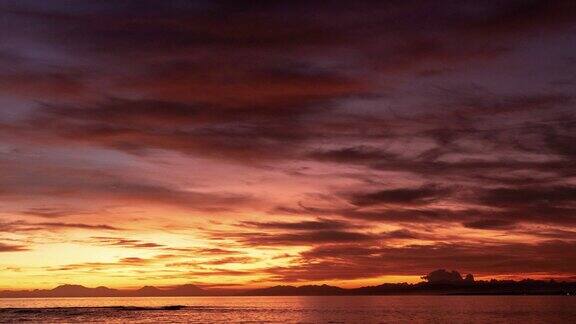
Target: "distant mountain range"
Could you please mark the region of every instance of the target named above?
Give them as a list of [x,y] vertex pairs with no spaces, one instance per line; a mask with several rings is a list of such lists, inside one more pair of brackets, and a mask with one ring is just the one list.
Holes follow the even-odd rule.
[[240,294],[246,296],[312,296],[341,295],[576,295],[576,282],[537,281],[533,280],[511,281],[478,281],[471,283],[461,283],[453,282],[433,283],[423,282],[415,284],[409,284],[405,283],[395,284],[386,283],[381,285],[347,289],[334,286],[323,285],[303,286],[298,287],[292,286],[276,286],[268,288],[250,290]]
[[327,285],[315,285],[293,286],[280,285],[267,288],[249,290],[239,293],[206,290],[193,285],[184,285],[171,288],[159,288],[151,286],[146,286],[136,290],[122,290],[103,287],[90,288],[79,285],[62,285],[55,288],[42,290],[0,291],[0,298],[37,298],[60,297],[142,297],[165,296],[228,296],[232,295],[249,296],[325,296],[348,295],[576,295],[576,282],[541,281],[533,280],[511,281],[493,281],[477,281],[469,284],[455,283],[430,283],[424,282],[416,284],[401,283],[397,284],[386,284],[349,289]]
[[257,289],[247,291],[241,294],[247,296],[257,296],[261,295],[266,296],[312,296],[341,295],[346,295],[349,290],[335,286],[323,285],[308,285],[296,287],[294,286],[287,286],[281,285],[267,288]]
[[113,289],[102,286],[94,288],[90,288],[79,285],[71,285],[65,284],[52,289],[42,289],[14,291],[0,291],[0,298],[34,298],[57,297],[139,297],[162,296],[202,296],[212,294],[194,285],[183,285],[170,288],[161,289],[153,286],[146,286],[136,290],[123,290]]
[[447,271],[443,269],[438,269],[421,278],[427,281],[414,284],[402,283],[395,284],[391,283],[350,289],[327,285],[312,285],[296,286],[282,285],[240,292],[236,291],[208,290],[189,284],[165,288],[146,286],[136,290],[121,290],[104,287],[89,288],[79,285],[62,285],[53,289],[43,290],[0,291],[0,298],[27,298],[66,297],[141,297],[164,296],[302,296],[370,295],[576,295],[576,282],[560,282],[552,280],[546,281],[526,279],[519,281],[503,280],[475,281],[473,275],[469,274],[463,277],[456,271]]

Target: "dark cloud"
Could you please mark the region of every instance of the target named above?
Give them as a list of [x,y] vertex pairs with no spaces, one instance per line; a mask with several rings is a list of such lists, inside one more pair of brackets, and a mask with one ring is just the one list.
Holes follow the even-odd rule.
[[[287,246],[310,245],[325,243],[340,243],[377,240],[378,236],[376,235],[358,232],[333,230],[318,230],[316,231],[309,231],[297,233],[261,234],[263,233],[245,233],[238,235],[237,241],[250,246]],[[230,237],[234,237],[235,236],[229,233]]]
[[253,263],[259,260],[260,259],[249,257],[226,257],[228,258],[223,258],[209,261],[205,262],[202,262],[202,264],[207,265],[215,265],[236,264],[248,264]]
[[[192,278],[197,278],[197,276],[208,276],[212,275],[217,276],[233,276],[252,275],[255,273],[254,271],[246,270],[219,269],[208,269],[204,270],[199,270],[191,271],[187,274],[183,275]],[[180,274],[175,277],[183,277]]]
[[248,232],[235,234],[229,234],[228,238],[233,238],[242,245],[250,247],[259,246],[320,246],[326,244],[349,244],[355,242],[362,242],[366,244],[371,244],[375,242],[386,242],[398,240],[419,240],[434,239],[434,236],[429,234],[405,229],[401,229],[376,233],[356,230],[352,232],[353,226],[346,227],[345,229],[321,229],[316,224],[313,226],[305,221],[301,223],[280,223],[280,227],[275,223],[273,227],[265,226],[260,229],[275,230],[280,230],[279,232],[271,233],[252,233]]
[[320,219],[312,221],[288,222],[243,222],[242,224],[247,226],[260,228],[263,229],[296,230],[308,230],[312,231],[333,230],[338,230],[349,229],[357,226],[351,224],[347,222],[335,220],[328,219],[324,219],[320,218]]
[[235,250],[220,248],[197,248],[193,247],[187,248],[180,248],[168,247],[164,249],[168,251],[179,252],[183,252],[187,253],[191,255],[204,255],[208,256],[217,255],[230,255],[241,254],[241,252]]
[[[56,10],[31,4],[6,4],[8,16],[40,22],[45,26],[43,38],[61,45],[63,51],[102,58],[99,62],[126,62],[130,71],[113,78],[106,67],[102,72],[104,79],[118,80],[118,87],[146,93],[148,98],[136,100],[118,98],[100,102],[91,107],[48,107],[42,125],[57,123],[52,131],[71,141],[82,141],[123,150],[155,148],[241,159],[256,155],[261,159],[281,152],[290,153],[289,148],[308,138],[307,128],[318,123],[318,119],[309,124],[304,116],[315,115],[336,100],[373,93],[372,74],[346,73],[345,63],[323,66],[313,58],[320,56],[339,62],[342,49],[356,48],[357,61],[368,62],[387,70],[404,71],[433,62],[461,60],[485,56],[477,44],[491,52],[498,52],[499,45],[489,46],[490,42],[499,42],[495,34],[511,38],[519,36],[509,31],[528,32],[539,26],[561,25],[573,12],[571,4],[562,2],[547,3],[539,2],[526,6],[513,1],[434,5],[419,1],[409,1],[405,3],[321,4],[292,3],[291,10],[276,5],[241,7],[227,3],[193,6],[156,5],[154,10],[142,5],[132,5],[128,14],[125,6],[82,5],[92,10]],[[466,99],[477,111],[485,111],[484,107],[501,111],[500,106],[519,107],[548,105],[569,100],[564,94],[504,99],[494,105]],[[362,160],[367,158],[365,152],[349,152]],[[212,127],[200,129],[188,129],[208,124]],[[356,16],[345,15],[354,7]],[[464,41],[473,49],[462,50]],[[504,24],[507,18],[516,23]],[[312,16],[303,12],[317,12]],[[493,29],[501,24],[507,27]]]
[[39,217],[44,218],[56,218],[72,216],[77,215],[82,215],[87,213],[84,211],[80,211],[72,209],[62,208],[38,207],[33,207],[35,208],[30,208],[20,212],[20,214]]
[[484,219],[463,223],[465,227],[477,229],[488,229],[503,230],[510,229],[515,226],[515,222],[513,221],[501,219]]
[[576,240],[576,231],[561,229],[554,229],[538,228],[539,229],[536,231],[527,230],[519,233],[536,236],[547,239],[552,239],[570,241]]
[[69,228],[90,229],[113,230],[119,230],[119,228],[109,225],[99,224],[95,225],[76,223],[71,223],[51,222],[43,222],[39,223],[31,223],[31,225],[36,226],[38,226],[48,228],[54,228],[58,229],[63,228]]
[[0,83],[1,91],[13,96],[18,95],[27,99],[35,98],[56,100],[66,98],[74,98],[82,96],[86,90],[81,79],[75,73],[47,72],[43,73],[39,72],[31,72],[27,74],[2,74],[0,71]]
[[271,106],[247,106],[231,107],[208,104],[182,104],[174,102],[156,101],[132,101],[116,99],[93,108],[70,108],[58,107],[44,109],[42,114],[32,124],[53,125],[53,134],[62,140],[88,144],[120,150],[130,153],[142,153],[152,149],[169,150],[221,159],[230,159],[240,161],[255,161],[262,159],[286,157],[296,149],[296,145],[302,144],[315,135],[307,131],[301,120],[304,116],[310,117],[323,111],[310,105],[314,102],[306,99],[293,105],[288,103],[281,103]]
[[414,205],[423,205],[428,204],[440,198],[448,191],[434,186],[430,185],[417,188],[405,188],[381,190],[373,192],[363,193],[356,193],[351,195],[350,201],[353,205],[360,206],[370,206],[382,204]]
[[[49,165],[51,173],[44,172],[47,165],[40,165],[0,160],[7,173],[0,175],[0,199],[29,199],[33,197],[56,198],[64,201],[71,198],[78,199],[113,201],[134,202],[175,206],[188,209],[203,210],[223,210],[231,206],[239,206],[253,200],[253,198],[240,194],[188,191],[161,184],[146,182],[141,182],[137,179],[128,179],[118,174],[95,168],[77,167],[66,167]],[[39,212],[46,216],[46,210]],[[34,214],[38,215],[38,211],[31,210]]]
[[124,264],[128,265],[137,266],[145,265],[150,263],[150,260],[137,257],[127,257],[119,260],[119,264]]
[[576,204],[576,187],[572,186],[558,186],[556,187],[550,187],[528,188],[523,187],[515,188],[501,188],[486,190],[480,197],[481,202],[487,205],[501,207],[512,207],[516,206],[525,207],[543,205],[557,207]]
[[12,245],[8,244],[0,243],[0,252],[17,252],[26,251],[29,249],[25,246],[19,245]]
[[339,149],[322,151],[318,151],[310,153],[310,157],[317,160],[340,163],[346,163],[359,164],[366,163],[370,164],[379,161],[396,158],[396,155],[377,149],[364,146],[358,147],[348,147]]
[[99,230],[116,231],[121,229],[113,225],[100,224],[70,223],[62,222],[36,222],[16,221],[8,222],[0,223],[0,232],[16,232],[39,231],[52,231],[76,229]]
[[135,267],[140,267],[170,259],[173,256],[165,255],[158,255],[151,258],[129,257],[121,258],[113,262],[88,262],[67,264],[62,266],[52,267],[44,267],[48,271],[76,271],[88,273],[93,272],[106,271],[112,268],[123,268],[128,266]]
[[[460,87],[443,89],[439,89],[433,96],[440,102],[436,105],[450,108],[452,114],[464,119],[470,119],[476,116],[482,116],[488,114],[499,116],[516,112],[531,112],[540,110],[547,111],[554,111],[555,108],[565,108],[574,103],[574,99],[573,95],[565,94],[560,92],[556,93],[552,92],[519,94],[511,95],[494,93],[478,86]],[[426,116],[433,119],[438,116],[429,115]]]
[[137,248],[161,248],[166,246],[159,244],[151,242],[146,242],[134,239],[123,238],[111,237],[105,237],[97,236],[95,237],[91,237],[97,244],[101,244],[105,245],[122,247]]
[[387,206],[368,206],[323,208],[305,207],[292,208],[288,207],[279,207],[273,211],[282,214],[333,217],[338,216],[353,220],[362,220],[374,222],[417,224],[463,223],[467,227],[480,229],[500,226],[503,230],[507,225],[510,230],[517,224],[524,223],[547,224],[552,225],[571,226],[576,223],[575,208],[571,205],[564,206],[545,204],[511,204],[495,206],[495,205],[482,204],[470,208],[471,203],[478,204],[478,197],[482,197],[483,191],[477,188],[460,189],[458,193],[437,201],[441,202],[450,200],[451,202],[465,205],[468,207],[455,209],[422,204],[403,204]]
[[[385,239],[417,239],[424,238],[424,235],[409,230],[403,229],[399,229],[401,230],[396,230],[388,232],[381,234],[381,237]],[[426,235],[430,238],[432,236]]]
[[487,272],[491,275],[513,273],[520,273],[527,274],[545,272],[558,275],[563,274],[569,274],[575,272],[576,262],[567,262],[559,265],[554,257],[573,259],[571,255],[574,247],[574,242],[558,241],[547,241],[536,244],[512,243],[473,245],[475,244],[446,244],[440,243],[429,245],[412,245],[401,247],[384,247],[354,244],[350,245],[330,245],[317,247],[307,252],[302,253],[299,265],[288,268],[273,268],[268,271],[282,281],[349,279],[355,279],[386,275],[417,275],[436,269],[445,265],[449,268],[457,267],[463,271],[482,275]]

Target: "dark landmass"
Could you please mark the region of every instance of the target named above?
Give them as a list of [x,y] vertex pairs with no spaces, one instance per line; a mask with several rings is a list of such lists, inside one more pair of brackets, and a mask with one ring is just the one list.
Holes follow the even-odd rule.
[[294,286],[286,286],[282,285],[272,287],[252,290],[242,293],[242,295],[249,296],[315,296],[338,295],[346,295],[351,290],[334,286],[324,285],[308,285],[296,287]]
[[441,269],[422,277],[425,281],[416,284],[402,283],[386,283],[381,285],[347,289],[335,286],[325,285],[315,285],[293,286],[281,285],[267,288],[248,290],[241,293],[234,292],[210,291],[190,284],[167,288],[159,288],[151,286],[146,286],[136,290],[121,290],[104,287],[89,288],[79,285],[62,285],[49,290],[0,291],[0,298],[36,298],[59,297],[142,297],[165,296],[294,296],[383,295],[567,295],[576,296],[576,282],[563,282],[552,280],[547,281],[527,279],[519,281],[505,280],[475,281],[473,276],[469,274],[463,278],[458,272]]
[[479,281],[469,284],[445,283],[431,283],[425,282],[414,284],[403,283],[395,284],[388,283],[376,286],[372,286],[350,289],[346,289],[333,286],[303,286],[299,287],[291,286],[278,286],[267,288],[248,291],[242,294],[245,296],[310,296],[315,295],[319,296],[330,295],[576,295],[576,283],[572,282],[540,281],[527,279],[520,281]]
[[90,288],[79,285],[62,285],[52,289],[44,289],[13,291],[0,291],[0,298],[37,298],[60,297],[138,297],[173,296],[204,296],[211,295],[211,293],[193,285],[184,285],[171,288],[166,288],[162,289],[151,286],[146,286],[136,290],[123,290],[113,289],[101,286],[96,288]]

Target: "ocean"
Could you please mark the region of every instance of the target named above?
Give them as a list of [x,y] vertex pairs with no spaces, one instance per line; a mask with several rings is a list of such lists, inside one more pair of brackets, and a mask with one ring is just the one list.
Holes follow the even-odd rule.
[[198,297],[78,298],[0,299],[0,323],[26,322],[31,323],[239,323],[447,323],[576,323],[576,297],[572,296],[317,296],[296,297]]

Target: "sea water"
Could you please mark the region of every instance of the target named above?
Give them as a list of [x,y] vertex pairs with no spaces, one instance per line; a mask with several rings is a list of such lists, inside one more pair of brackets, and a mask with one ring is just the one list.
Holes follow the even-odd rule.
[[363,323],[523,323],[576,323],[576,297],[570,296],[317,296],[304,297],[175,297],[56,298],[0,299],[0,323],[24,322],[35,323],[181,323]]

